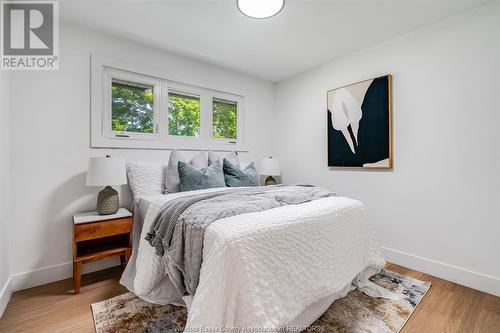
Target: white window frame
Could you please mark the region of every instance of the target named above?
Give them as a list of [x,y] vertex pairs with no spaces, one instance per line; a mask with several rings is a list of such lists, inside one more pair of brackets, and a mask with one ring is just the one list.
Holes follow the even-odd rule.
[[[164,78],[159,74],[151,74],[155,71],[142,65],[136,65],[125,63],[105,57],[91,55],[91,147],[96,148],[164,149],[200,150],[211,149],[225,151],[248,151],[244,139],[245,117],[244,118],[245,99],[242,95],[201,87],[197,85],[182,83]],[[154,94],[154,133],[117,132],[112,131],[111,122],[112,117],[111,92],[111,84],[113,79],[138,83],[153,86]],[[168,95],[169,91],[200,96],[200,137],[192,137],[168,135]],[[213,99],[221,99],[237,103],[237,139],[212,138]]]
[[[130,139],[139,140],[158,140],[160,137],[159,128],[161,112],[160,111],[160,105],[162,97],[162,87],[161,80],[138,74],[115,69],[108,67],[103,67],[103,114],[102,118],[103,134],[109,138],[118,138],[122,140]],[[111,100],[112,96],[111,92],[112,82],[113,79],[147,85],[153,87],[154,100],[153,101],[153,133],[124,132],[112,131],[112,102]]]
[[[232,95],[220,92],[211,95],[210,101],[210,105],[209,112],[210,110],[209,121],[210,126],[209,130],[209,134],[211,142],[218,144],[236,144],[243,138],[244,134],[244,127],[238,125],[243,122],[243,113],[239,110],[243,110],[243,99],[237,99]],[[237,128],[236,139],[216,138],[212,137],[213,125],[213,100],[216,99],[223,100],[229,102],[235,102],[237,106],[236,113],[237,111]]]

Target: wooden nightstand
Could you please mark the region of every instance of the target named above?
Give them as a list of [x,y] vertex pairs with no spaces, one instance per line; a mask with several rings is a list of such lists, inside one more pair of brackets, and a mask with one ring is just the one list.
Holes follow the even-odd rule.
[[131,212],[121,207],[116,214],[108,215],[100,215],[96,212],[81,213],[73,216],[74,225],[73,232],[73,278],[75,294],[79,294],[80,290],[82,264],[91,262],[114,256],[121,256],[122,266],[126,263],[131,255],[132,247],[131,248],[133,218]]

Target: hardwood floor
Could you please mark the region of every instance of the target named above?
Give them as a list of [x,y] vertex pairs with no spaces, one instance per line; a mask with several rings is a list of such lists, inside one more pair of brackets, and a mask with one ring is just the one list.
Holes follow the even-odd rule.
[[[94,332],[93,320],[89,304],[104,300],[126,292],[118,282],[122,269],[118,267],[82,276],[81,294],[73,295],[72,279],[61,281],[15,293],[12,298],[3,316],[0,320],[0,332],[38,332],[57,333],[62,332],[81,333]],[[387,268],[421,280],[432,281],[432,286],[427,294],[403,329],[401,333],[461,332],[468,333],[500,333],[500,298],[493,296],[393,264],[388,264]]]
[[82,277],[80,294],[74,296],[72,279],[64,280],[14,293],[0,321],[0,332],[47,333],[95,333],[91,311],[90,304],[104,300],[124,293],[127,290],[118,283],[122,270],[121,266],[103,271],[84,275]]

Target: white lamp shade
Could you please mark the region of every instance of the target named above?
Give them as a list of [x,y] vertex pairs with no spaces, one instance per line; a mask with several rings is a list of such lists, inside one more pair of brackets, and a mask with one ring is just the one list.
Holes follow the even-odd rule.
[[279,161],[278,159],[269,157],[270,158],[264,158],[261,160],[260,173],[261,175],[270,176],[279,176],[280,174],[280,166]]
[[121,158],[98,157],[96,158],[90,158],[89,163],[86,182],[86,186],[103,186],[122,185],[127,183],[126,173],[125,168],[125,159]]

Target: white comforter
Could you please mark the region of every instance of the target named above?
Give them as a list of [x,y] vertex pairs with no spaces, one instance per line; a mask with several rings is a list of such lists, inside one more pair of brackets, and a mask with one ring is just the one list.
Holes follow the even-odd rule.
[[[331,197],[303,204],[281,207],[266,211],[241,215],[218,220],[210,225],[205,233],[203,260],[198,288],[190,306],[186,331],[217,330],[224,328],[256,328],[269,330],[281,328],[289,324],[307,308],[318,300],[338,293],[351,283],[356,276],[370,268],[380,268],[385,264],[371,224],[367,218],[362,202],[342,197]],[[140,297],[158,303],[183,304],[182,300],[169,283],[164,258],[158,257],[144,238],[156,214],[165,201],[184,194],[149,197],[143,226],[136,222],[136,241],[138,245],[128,265],[121,282]]]

